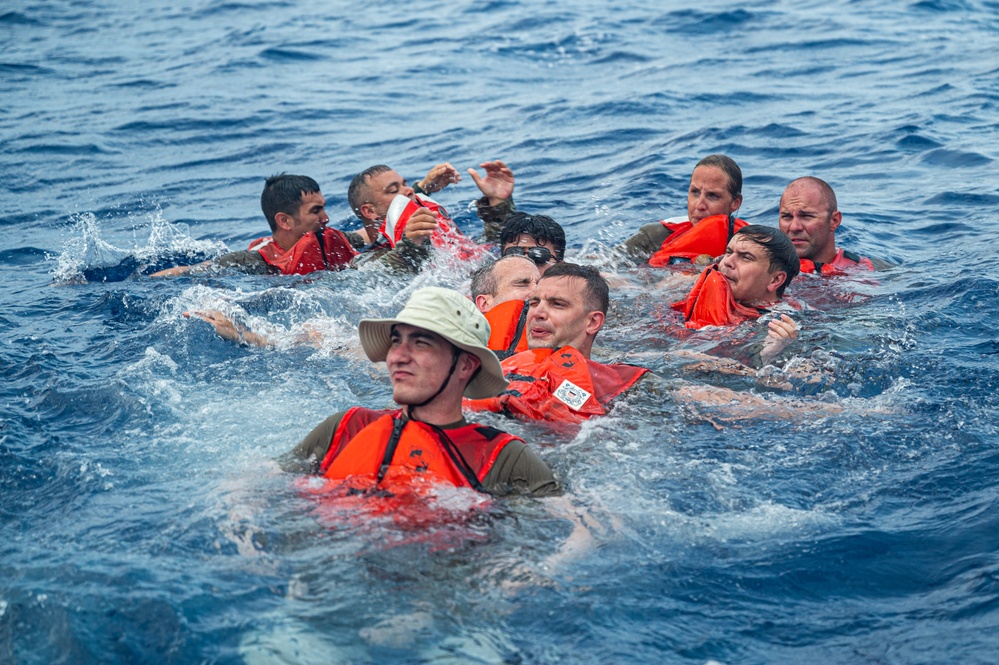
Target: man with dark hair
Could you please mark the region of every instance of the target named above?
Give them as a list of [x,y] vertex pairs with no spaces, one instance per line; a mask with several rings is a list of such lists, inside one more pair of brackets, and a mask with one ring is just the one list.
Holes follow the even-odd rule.
[[467,298],[452,290],[428,287],[415,291],[404,308],[392,319],[361,319],[358,333],[365,353],[374,362],[386,362],[395,402],[402,408],[395,410],[374,410],[358,407],[336,413],[321,423],[292,451],[284,466],[296,459],[306,461],[313,471],[327,478],[327,486],[317,493],[340,498],[361,497],[371,505],[383,504],[382,509],[393,509],[392,501],[413,493],[432,502],[434,486],[468,487],[491,494],[525,493],[543,497],[562,492],[549,467],[517,437],[490,427],[466,422],[461,411],[462,395],[480,399],[498,394],[507,384],[496,355],[485,346],[489,328],[482,315]]
[[[717,326],[734,325],[746,320],[759,318],[782,299],[787,286],[799,272],[798,258],[791,240],[778,229],[757,225],[748,225],[739,230],[728,244],[723,258],[703,271],[686,299],[673,304],[672,308],[681,312],[686,327],[695,329],[710,325]],[[769,323],[771,333],[783,337],[793,338],[797,331],[796,325],[786,314]]]
[[876,267],[871,260],[836,246],[835,233],[842,221],[842,214],[838,209],[835,193],[829,184],[817,177],[807,176],[792,181],[783,192],[780,200],[779,215],[780,229],[789,236],[801,261],[801,272],[828,275],[842,274],[846,270],[853,268],[872,270]]
[[327,228],[329,218],[325,210],[325,200],[316,181],[308,176],[281,174],[267,178],[261,197],[261,207],[273,234],[253,241],[247,250],[227,253],[217,258],[191,266],[180,266],[153,273],[152,277],[172,276],[214,268],[235,268],[251,274],[306,274],[319,270],[339,270],[348,266],[357,254],[348,236],[339,230]]
[[499,234],[502,256],[521,255],[533,260],[543,275],[548,268],[564,259],[566,240],[563,228],[549,216],[541,215],[532,215],[516,210],[508,216],[503,223]]
[[658,267],[695,262],[701,263],[721,254],[732,235],[747,222],[733,216],[742,203],[742,173],[736,162],[725,155],[713,154],[700,159],[692,173],[688,189],[688,208],[686,216],[671,218],[643,226],[638,232],[618,248],[632,259]]
[[597,363],[590,358],[593,342],[604,323],[609,303],[609,286],[596,268],[563,262],[549,267],[542,276],[529,303],[527,322],[528,350],[509,357],[502,362],[503,370],[511,380],[510,386],[499,397],[482,400],[465,400],[465,406],[470,409],[497,411],[524,418],[578,423],[592,416],[605,414],[610,401],[636,383],[648,370],[634,365]]
[[484,314],[490,325],[489,348],[495,351],[500,360],[527,349],[526,322],[528,310],[527,301],[533,293],[541,275],[536,264],[526,256],[510,255],[490,262],[478,269],[473,275],[471,285],[471,295],[476,307]]

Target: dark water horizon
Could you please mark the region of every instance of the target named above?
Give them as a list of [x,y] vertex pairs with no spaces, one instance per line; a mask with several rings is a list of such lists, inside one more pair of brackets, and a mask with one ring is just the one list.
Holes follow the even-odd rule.
[[[136,5],[94,0],[16,1],[0,10],[0,127],[3,410],[0,414],[0,663],[270,662],[527,663],[993,663],[999,634],[999,439],[996,434],[999,280],[992,257],[992,211],[999,202],[999,3],[972,0],[711,3],[695,8],[677,3],[514,2],[389,5],[276,1]],[[334,227],[356,229],[345,198],[351,176],[371,164],[388,163],[412,181],[442,160],[464,170],[500,158],[515,170],[517,207],[554,216],[566,228],[570,255],[622,274],[594,354],[604,359],[642,359],[666,386],[622,397],[611,414],[568,433],[486,417],[531,441],[567,484],[570,503],[599,520],[590,548],[552,563],[570,529],[542,500],[496,501],[454,535],[444,527],[415,542],[380,524],[331,528],[276,459],[328,414],[354,404],[385,406],[391,398],[384,372],[357,353],[357,320],[392,313],[421,285],[468,286],[467,271],[441,261],[413,280],[362,271],[293,278],[221,274],[154,282],[153,269],[240,249],[267,231],[258,200],[265,177],[280,172],[309,174],[322,185]],[[772,369],[750,378],[692,375],[670,351],[711,345],[711,339],[679,340],[660,317],[676,293],[647,270],[618,271],[607,252],[645,223],[683,213],[692,165],[711,152],[733,156],[745,174],[741,218],[776,226],[779,194],[793,178],[813,174],[833,184],[844,216],[838,244],[893,264],[873,279],[795,282],[790,293],[812,307],[801,315],[801,336]],[[728,420],[674,399],[677,385],[710,383],[750,392],[779,405],[797,399],[798,417]],[[183,311],[218,308],[277,340],[269,351],[232,345]],[[467,176],[437,196],[467,232],[476,231],[474,183]],[[776,391],[763,380],[805,365],[821,368],[821,380]],[[310,328],[325,336],[319,349],[297,341]]]

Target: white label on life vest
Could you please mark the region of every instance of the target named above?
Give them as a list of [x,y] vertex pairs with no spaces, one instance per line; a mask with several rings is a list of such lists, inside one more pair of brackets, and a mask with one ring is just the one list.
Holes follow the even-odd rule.
[[579,410],[586,402],[591,397],[590,393],[567,380],[564,380],[553,394],[558,399],[574,410]]

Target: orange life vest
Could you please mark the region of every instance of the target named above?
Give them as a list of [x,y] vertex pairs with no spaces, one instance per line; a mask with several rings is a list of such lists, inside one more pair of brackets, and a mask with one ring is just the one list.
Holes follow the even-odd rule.
[[[402,534],[376,529],[379,548],[420,543],[436,550],[460,546],[482,538],[479,532],[464,525],[488,505],[492,498],[484,494],[481,485],[504,446],[518,438],[495,429],[473,424],[446,430],[403,418],[401,411],[373,410],[355,407],[343,416],[320,467],[321,477],[304,477],[297,483],[304,493],[318,499],[314,513],[323,522],[334,528],[352,527],[366,530],[386,520],[402,530]],[[394,443],[391,453],[386,455],[390,443]]]
[[680,311],[686,328],[696,329],[707,326],[724,326],[735,325],[746,320],[758,318],[768,310],[742,305],[734,300],[729,282],[717,271],[717,264],[713,264],[705,269],[698,278],[686,299],[671,304],[672,309]]
[[649,260],[649,264],[654,267],[660,267],[691,262],[699,256],[706,255],[717,257],[724,253],[734,233],[749,223],[729,215],[714,215],[702,219],[695,225],[688,221],[678,224],[663,222],[664,226],[673,229],[673,233],[664,241],[661,247]]
[[482,491],[482,483],[503,447],[518,438],[499,430],[474,424],[446,430],[425,423],[404,418],[401,411],[379,411],[355,407],[344,415],[332,439],[329,449],[320,466],[320,474],[342,486],[347,495],[377,491],[381,493],[423,493],[434,486],[469,487]]
[[421,195],[416,195],[416,201],[402,195],[397,195],[388,208],[385,220],[378,231],[392,248],[403,239],[406,225],[412,214],[423,207],[434,213],[437,221],[437,228],[431,236],[431,244],[439,251],[445,251],[462,260],[480,259],[485,253],[485,249],[463,234],[457,227],[444,207],[432,199]]
[[526,322],[528,310],[527,302],[519,300],[513,300],[500,303],[484,314],[490,326],[490,335],[487,345],[502,360],[516,353],[527,350]]
[[845,250],[840,247],[832,261],[825,263],[816,263],[808,259],[800,259],[800,272],[805,273],[817,273],[825,276],[842,275],[851,268],[858,268],[869,270],[875,270],[872,262],[867,258]]
[[649,370],[641,367],[624,364],[602,364],[585,358],[578,350],[567,346],[557,350],[545,349],[528,350],[509,357],[501,363],[505,374],[510,381],[508,388],[498,397],[476,400],[463,400],[464,406],[469,409],[502,412],[528,419],[577,423],[596,415],[604,415],[610,401],[629,388]]
[[295,274],[302,275],[321,270],[340,270],[346,267],[357,253],[353,248],[344,233],[335,229],[325,228],[322,233],[314,232],[305,234],[288,250],[281,249],[271,236],[259,238],[250,243],[248,250],[258,252],[268,264],[279,269],[282,274]]

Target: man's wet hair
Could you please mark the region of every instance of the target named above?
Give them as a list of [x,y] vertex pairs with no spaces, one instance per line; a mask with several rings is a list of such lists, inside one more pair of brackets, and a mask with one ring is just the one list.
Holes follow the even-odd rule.
[[769,259],[769,267],[768,272],[785,271],[787,276],[776,292],[778,298],[783,297],[784,291],[787,286],[800,271],[800,261],[792,241],[786,234],[776,228],[759,225],[747,225],[736,232],[735,236],[745,236],[753,242],[763,248]]
[[720,154],[712,154],[705,157],[698,162],[695,168],[702,166],[710,166],[718,168],[727,176],[729,193],[734,198],[741,196],[741,192],[743,181],[742,171],[736,162],[728,156]]
[[282,173],[267,178],[261,197],[261,209],[267,220],[272,232],[277,231],[276,214],[280,212],[294,216],[298,214],[302,199],[306,195],[317,193],[322,193],[318,184],[312,177]]
[[575,277],[584,280],[586,285],[585,305],[589,311],[600,311],[606,315],[609,305],[609,284],[596,268],[567,262],[560,262],[548,268],[541,276],[541,280],[557,277]]
[[349,185],[347,194],[349,206],[358,218],[363,219],[360,212],[360,208],[366,201],[364,189],[368,187],[367,182],[368,179],[386,172],[392,170],[389,166],[382,164],[378,164],[367,168],[354,176]]
[[516,211],[507,216],[501,229],[500,236],[501,246],[513,241],[521,234],[531,235],[538,242],[544,240],[550,243],[557,261],[563,260],[566,243],[564,230],[554,219],[545,215],[531,215],[520,211]]
[[[799,182],[809,182],[820,188],[822,198],[827,207],[827,211],[830,215],[838,210],[838,202],[834,190],[826,181],[814,176],[806,176],[794,179],[787,187]],[[781,198],[781,204],[783,201],[783,194]]]

